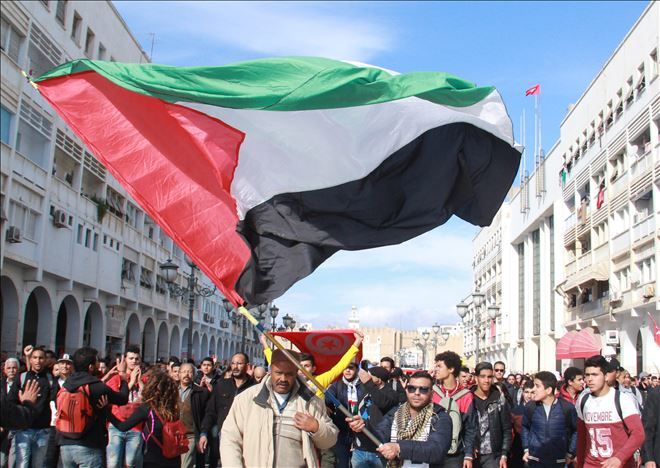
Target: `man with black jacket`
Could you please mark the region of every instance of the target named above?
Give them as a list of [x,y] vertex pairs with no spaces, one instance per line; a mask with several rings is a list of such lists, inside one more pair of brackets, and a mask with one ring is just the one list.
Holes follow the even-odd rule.
[[660,388],[649,389],[646,402],[642,414],[642,419],[646,438],[641,450],[642,462],[645,468],[658,468],[660,462]]
[[[391,410],[380,422],[370,421],[368,425],[376,437],[384,443],[377,448],[377,452],[390,463],[400,466],[405,463],[426,464],[431,468],[441,466],[451,442],[451,420],[442,407],[433,404],[432,399],[433,378],[426,371],[419,371],[412,375],[406,388],[407,396],[407,402],[400,406]],[[348,419],[349,425],[354,432],[362,432],[366,424],[359,415]]]
[[209,384],[205,385],[198,385],[192,382],[195,372],[194,366],[190,363],[185,363],[180,366],[179,370],[180,418],[186,428],[186,433],[189,443],[189,451],[181,456],[181,468],[194,468],[192,467],[204,468],[204,454],[197,451],[197,446],[201,432],[202,421],[204,417],[206,405],[210,395]]
[[[208,444],[209,434],[214,425],[217,425],[218,431],[220,432],[236,395],[248,388],[256,384],[256,382],[252,376],[247,373],[249,358],[245,353],[239,352],[232,356],[230,365],[231,371],[231,378],[218,380],[214,388],[210,398],[207,403],[205,416],[202,423],[202,429],[198,446],[201,452],[205,451]],[[210,447],[211,453],[210,463],[210,468],[215,468],[219,452]]]
[[[342,373],[342,378],[331,384],[326,391],[326,395],[330,394],[336,399],[354,415],[358,415],[358,405],[365,395],[364,387],[358,377],[357,372],[357,365],[352,361]],[[343,413],[334,407],[332,403],[335,399],[326,398],[326,404],[332,411],[331,418],[339,430],[337,442],[334,448],[337,464],[338,467],[349,467],[354,434],[348,426]]]
[[[388,386],[390,386],[397,394],[399,403],[405,403],[407,399],[406,393],[402,384],[398,379],[389,378]],[[394,360],[390,357],[381,357],[380,363],[380,367],[386,369],[391,376],[395,369],[395,364]]]
[[32,466],[37,467],[45,466],[46,451],[51,430],[51,402],[55,401],[59,387],[57,382],[49,372],[45,364],[46,360],[45,350],[41,347],[33,348],[29,347],[25,349],[29,354],[30,370],[20,375],[17,382],[13,384],[7,398],[11,404],[19,404],[19,391],[25,390],[26,383],[32,380],[37,380],[40,390],[39,395],[35,404],[36,414],[30,426],[26,429],[16,431],[14,438],[16,462],[16,466],[20,468]]
[[121,381],[118,391],[114,391],[95,376],[98,359],[98,351],[92,348],[84,347],[77,350],[73,355],[74,372],[64,383],[63,388],[72,393],[77,391],[80,386],[88,385],[90,405],[95,408],[94,419],[90,422],[80,438],[68,438],[63,434],[59,434],[59,439],[61,460],[64,468],[83,466],[94,468],[101,468],[103,464],[103,455],[106,445],[106,421],[105,412],[97,409],[106,404],[125,405],[128,401],[128,390],[125,359],[122,357],[117,366],[117,370]]
[[478,453],[475,467],[492,468],[507,468],[507,454],[511,446],[512,436],[511,409],[506,399],[493,384],[493,366],[488,362],[481,362],[476,366],[475,371],[477,386],[474,391],[473,409],[477,411],[478,427],[475,443],[475,449]]

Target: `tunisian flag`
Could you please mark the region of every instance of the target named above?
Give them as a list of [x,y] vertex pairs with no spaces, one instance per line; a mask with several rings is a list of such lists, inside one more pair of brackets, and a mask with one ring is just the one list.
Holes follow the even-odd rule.
[[[331,369],[341,358],[348,350],[355,340],[354,331],[349,329],[339,329],[337,330],[317,330],[306,332],[273,332],[272,335],[281,337],[290,341],[302,352],[312,354],[314,357],[317,369],[315,374],[321,374]],[[362,358],[362,346],[356,357],[358,363]]]
[[139,204],[214,283],[233,304],[261,305],[277,298],[339,250],[357,250],[402,243],[447,222],[454,215],[478,226],[488,226],[500,207],[518,171],[520,152],[514,147],[512,123],[499,93],[492,87],[480,87],[445,72],[395,74],[376,67],[315,57],[279,57],[216,67],[182,67],[79,60],[59,66],[36,79],[37,89],[97,158]]
[[525,96],[534,95],[540,94],[540,84],[538,84],[526,90],[525,95]]

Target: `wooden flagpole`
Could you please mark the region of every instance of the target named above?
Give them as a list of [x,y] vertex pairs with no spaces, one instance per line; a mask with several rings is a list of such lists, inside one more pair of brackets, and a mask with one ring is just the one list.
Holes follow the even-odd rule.
[[[269,333],[264,328],[254,316],[249,311],[245,306],[239,306],[238,311],[261,333],[297,367],[309,381],[325,394],[326,397],[347,417],[352,418],[354,415],[345,407],[344,407],[334,395],[327,393],[327,389],[323,387],[313,375],[298,362],[284,346]],[[366,436],[375,444],[379,447],[383,444],[374,434],[365,427],[362,432]]]

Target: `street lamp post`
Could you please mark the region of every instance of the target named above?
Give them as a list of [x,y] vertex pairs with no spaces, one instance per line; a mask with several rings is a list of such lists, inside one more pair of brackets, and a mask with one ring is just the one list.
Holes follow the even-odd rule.
[[275,321],[279,311],[279,308],[272,304],[270,308],[270,314],[272,321],[271,331],[275,331],[276,327],[275,325]]
[[194,312],[195,300],[196,296],[205,297],[211,297],[215,292],[217,288],[210,289],[199,284],[198,279],[196,275],[197,267],[187,255],[184,259],[191,269],[190,274],[187,279],[187,285],[185,288],[178,285],[175,282],[178,276],[178,266],[171,259],[167,259],[166,262],[160,265],[160,269],[168,285],[170,295],[174,297],[182,297],[188,294],[188,302],[189,322],[188,333],[187,354],[188,358],[192,358]]

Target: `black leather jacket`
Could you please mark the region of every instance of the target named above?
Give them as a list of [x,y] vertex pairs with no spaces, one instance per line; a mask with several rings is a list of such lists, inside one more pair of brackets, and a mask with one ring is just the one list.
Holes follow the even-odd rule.
[[479,415],[484,413],[484,411],[488,413],[490,442],[491,441],[492,455],[498,456],[507,455],[511,447],[512,435],[511,408],[507,401],[497,388],[491,387],[490,395],[485,400],[481,400],[475,393],[472,408],[476,412],[477,424],[477,430],[474,447],[478,453],[481,445],[481,433],[479,421]]

